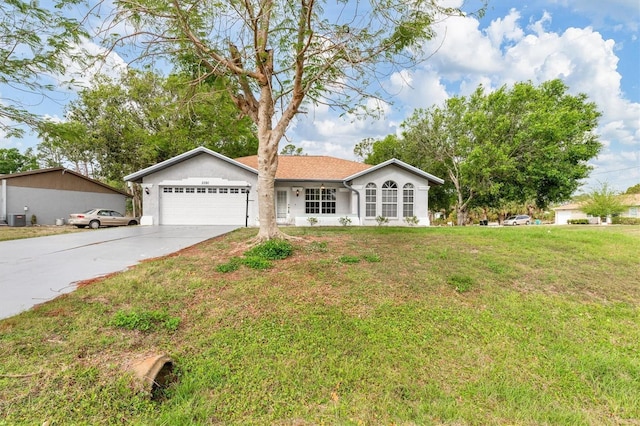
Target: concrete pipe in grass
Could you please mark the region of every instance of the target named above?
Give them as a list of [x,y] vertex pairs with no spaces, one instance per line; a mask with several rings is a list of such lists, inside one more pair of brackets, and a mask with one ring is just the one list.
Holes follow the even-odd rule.
[[146,358],[133,366],[133,370],[136,378],[142,382],[144,389],[150,392],[153,396],[161,389],[165,388],[170,382],[173,369],[173,361],[167,355],[155,355]]

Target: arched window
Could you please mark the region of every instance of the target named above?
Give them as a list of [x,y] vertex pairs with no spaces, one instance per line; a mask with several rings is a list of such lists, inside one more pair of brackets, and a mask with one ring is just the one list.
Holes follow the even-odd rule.
[[410,183],[406,183],[403,188],[403,217],[414,217],[414,185]]
[[365,217],[377,217],[377,186],[373,183],[369,183],[366,185],[365,196]]
[[386,181],[382,186],[382,211],[381,213],[383,217],[397,218],[398,214],[398,195],[397,184],[393,181]]

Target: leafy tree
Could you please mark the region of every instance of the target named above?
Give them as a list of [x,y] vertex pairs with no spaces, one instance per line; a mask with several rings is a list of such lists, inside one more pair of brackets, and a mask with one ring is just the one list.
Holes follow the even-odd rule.
[[278,164],[278,145],[293,118],[309,103],[323,103],[346,110],[366,111],[361,105],[364,98],[375,95],[374,84],[382,72],[389,73],[389,67],[377,67],[382,64],[413,64],[423,56],[419,43],[433,36],[432,22],[445,16],[462,14],[462,10],[442,6],[432,0],[356,2],[339,1],[334,3],[310,0],[274,0],[220,1],[206,0],[195,2],[141,0],[136,2],[116,1],[117,16],[135,30],[127,38],[140,42],[145,49],[144,58],[158,54],[172,57],[183,54],[193,55],[204,72],[201,79],[214,75],[224,78],[230,95],[241,112],[251,118],[257,126],[259,143],[258,191],[260,229],[256,240],[284,237],[276,225],[274,191],[275,174]]
[[303,155],[303,148],[301,147],[296,147],[296,146],[292,144],[288,144],[281,150],[280,155],[300,156]]
[[637,184],[628,188],[627,189],[625,193],[626,194],[640,194],[640,183],[638,184]]
[[[44,8],[36,1],[8,0],[0,2],[0,85],[13,88],[21,92],[36,93],[44,95],[55,86],[46,82],[46,76],[61,75],[72,57],[71,52],[84,34],[76,21],[64,16],[64,7],[68,0],[51,1],[51,8]],[[21,136],[24,130],[16,127],[16,123],[25,123],[33,127],[39,122],[38,116],[24,109],[24,99],[6,97],[7,90],[0,90],[0,130],[11,136]]]
[[1,149],[0,147],[0,174],[8,174],[21,172],[31,170],[38,169],[38,163],[36,157],[33,153],[31,148],[27,149],[23,155],[17,148]]
[[71,164],[79,172],[108,181],[115,185],[122,185],[122,178],[127,174],[156,163],[198,146],[205,146],[230,157],[236,157],[255,154],[257,150],[257,141],[251,121],[246,118],[238,118],[237,110],[224,91],[211,92],[206,81],[195,87],[189,85],[189,79],[181,75],[174,75],[164,78],[154,73],[131,70],[116,81],[102,76],[94,86],[81,92],[77,100],[67,106],[67,122],[60,123],[46,122],[39,127],[43,142],[38,146],[42,162],[48,164]]
[[621,202],[617,192],[611,189],[607,183],[603,183],[600,187],[595,189],[589,193],[587,201],[581,206],[581,210],[588,215],[603,218],[619,214],[625,210],[626,208]]
[[567,95],[567,87],[559,80],[552,80],[535,87],[531,82],[517,83],[511,88],[505,86],[487,95],[481,86],[470,97],[455,97],[447,100],[444,106],[417,111],[403,124],[405,144],[415,157],[423,158],[430,157],[444,165],[446,176],[454,185],[456,196],[456,209],[458,224],[465,224],[467,211],[474,206],[498,207],[508,202],[527,203],[533,199],[538,208],[545,208],[549,203],[567,200],[578,187],[580,180],[587,177],[591,169],[587,162],[599,152],[601,145],[594,133],[599,115],[594,103],[588,102],[585,94]]

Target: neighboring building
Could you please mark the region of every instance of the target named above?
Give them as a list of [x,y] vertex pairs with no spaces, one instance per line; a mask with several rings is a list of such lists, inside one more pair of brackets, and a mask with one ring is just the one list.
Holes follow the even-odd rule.
[[[319,225],[339,225],[339,218],[348,217],[353,225],[377,225],[376,217],[383,216],[389,218],[389,224],[403,225],[405,217],[415,216],[422,226],[429,226],[428,203],[429,186],[444,184],[443,180],[398,160],[393,159],[375,166],[326,156],[288,156],[280,155],[275,183],[275,203],[277,222],[284,225],[309,226],[308,217],[316,218]],[[124,180],[141,184],[143,191],[143,214],[141,224],[181,225],[192,224],[215,225],[258,225],[257,185],[258,181],[257,156],[231,159],[204,147],[200,147],[127,176]]]
[[[578,219],[591,219],[591,217],[584,213],[581,209],[582,203],[572,203],[554,208],[555,214],[555,224],[567,224],[569,220]],[[621,217],[640,218],[640,194],[627,194],[623,195],[620,195],[620,202],[628,208],[620,214]],[[599,218],[593,218],[595,222],[599,223]]]
[[27,225],[31,224],[31,219],[34,215],[38,225],[53,225],[61,219],[66,221],[71,213],[83,212],[89,209],[99,207],[112,209],[125,213],[128,194],[98,181],[61,167],[57,167],[4,175],[0,175],[0,222],[9,222],[18,215],[24,215]]

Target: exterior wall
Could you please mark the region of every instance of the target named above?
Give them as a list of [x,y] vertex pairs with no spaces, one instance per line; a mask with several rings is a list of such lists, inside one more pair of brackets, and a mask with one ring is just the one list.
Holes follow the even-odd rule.
[[[343,217],[350,217],[352,225],[358,225],[357,211],[354,210],[356,204],[353,200],[354,196],[353,192],[347,188],[342,183],[332,182],[328,182],[306,181],[307,182],[280,182],[276,184],[276,191],[281,190],[287,193],[286,219],[278,221],[282,224],[301,226],[309,226],[308,218],[312,217],[318,220],[317,224],[323,226],[335,226],[340,225],[339,219]],[[325,188],[336,188],[336,214],[306,214],[306,208],[305,189],[310,188],[320,189],[323,184]]]
[[562,225],[566,225],[570,219],[586,219],[588,216],[579,210],[555,210],[555,224]]
[[[148,225],[159,224],[161,189],[165,185],[177,185],[179,181],[184,181],[186,185],[194,185],[196,181],[200,184],[213,186],[224,181],[245,182],[251,185],[249,200],[249,226],[253,226],[257,223],[258,215],[257,190],[257,175],[249,171],[220,159],[204,153],[163,169],[144,177],[142,183],[143,191],[143,216],[141,220],[141,225]],[[202,182],[210,182],[205,184]]]
[[630,206],[626,211],[621,213],[621,216],[625,217],[634,218],[640,218],[640,206]]
[[71,213],[79,213],[93,208],[102,207],[119,211],[125,214],[127,196],[113,192],[109,193],[95,192],[82,192],[74,190],[61,190],[34,188],[7,185],[6,189],[7,209],[7,215],[16,214],[26,214],[26,224],[30,224],[32,215],[36,216],[37,224],[44,225],[56,225],[56,219],[64,219],[65,223]]
[[367,183],[374,183],[377,189],[376,206],[376,216],[381,216],[382,207],[381,196],[382,185],[389,180],[393,181],[397,184],[398,196],[398,217],[394,218],[389,218],[389,225],[406,225],[403,219],[403,188],[405,184],[410,183],[414,185],[414,214],[419,221],[418,226],[430,226],[430,221],[428,211],[428,199],[429,181],[425,178],[418,176],[395,165],[390,166],[377,170],[356,179],[350,185],[361,194],[359,200],[361,224],[366,225],[378,225],[375,217],[366,217],[366,201],[365,197],[366,187]]

